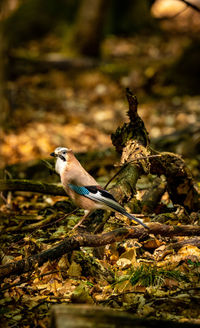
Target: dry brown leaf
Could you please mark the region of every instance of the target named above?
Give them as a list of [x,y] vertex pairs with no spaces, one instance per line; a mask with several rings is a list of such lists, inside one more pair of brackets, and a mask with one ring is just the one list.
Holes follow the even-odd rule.
[[144,242],[143,244],[144,248],[149,249],[155,249],[161,246],[163,243],[159,240],[155,238],[151,238],[153,239],[150,239]]
[[164,282],[163,286],[164,285],[170,289],[174,289],[172,288],[177,287],[179,286],[179,282],[176,280],[168,278],[165,278]]

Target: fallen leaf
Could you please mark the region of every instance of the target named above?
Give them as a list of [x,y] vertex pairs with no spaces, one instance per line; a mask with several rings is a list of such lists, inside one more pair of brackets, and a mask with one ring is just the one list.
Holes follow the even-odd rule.
[[74,277],[80,277],[81,275],[82,269],[80,265],[80,264],[77,263],[73,261],[70,266],[67,272],[68,275]]

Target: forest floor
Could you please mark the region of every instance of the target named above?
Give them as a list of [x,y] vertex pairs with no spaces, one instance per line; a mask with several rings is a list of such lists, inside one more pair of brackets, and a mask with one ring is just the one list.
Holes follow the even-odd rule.
[[[1,137],[2,143],[1,151],[2,155],[1,167],[38,159],[47,159],[56,146],[68,146],[76,152],[103,151],[112,148],[111,133],[128,120],[127,115],[127,103],[125,99],[125,88],[130,87],[137,96],[139,103],[138,113],[143,119],[152,141],[159,147],[159,137],[185,130],[186,137],[175,145],[169,142],[164,150],[177,152],[184,157],[198,184],[200,174],[199,167],[200,158],[196,151],[199,140],[199,133],[187,136],[188,126],[198,126],[200,111],[200,96],[183,92],[173,81],[167,82],[167,73],[180,57],[190,42],[190,37],[186,35],[160,35],[135,37],[126,39],[110,37],[105,40],[102,47],[103,59],[96,67],[81,70],[74,69],[67,71],[51,70],[47,73],[25,74],[8,83],[8,118],[6,128]],[[1,323],[6,327],[6,323],[12,327],[46,327],[49,320],[49,310],[52,304],[63,303],[76,303],[99,304],[122,310],[126,310],[139,317],[185,321],[200,323],[200,250],[197,246],[187,245],[177,250],[167,251],[168,242],[179,242],[188,237],[164,237],[151,235],[144,240],[130,240],[106,246],[103,259],[94,256],[93,248],[85,248],[62,257],[59,261],[47,262],[33,272],[5,278],[0,288],[1,297],[0,302],[2,319]],[[8,203],[1,205],[1,232],[0,236],[2,265],[43,251],[63,240],[84,213],[80,210],[74,211],[66,197],[43,195],[21,192],[9,193],[5,195]],[[14,55],[27,56],[45,56],[48,52],[60,52],[60,40],[51,35],[40,42],[30,42],[26,49],[18,49]],[[88,164],[86,155],[86,166],[103,185],[115,172],[109,160],[107,166],[103,160]],[[200,222],[199,213],[187,214],[184,210],[177,221],[165,220],[170,224],[196,224]],[[119,216],[117,220],[112,216],[105,226],[104,231],[109,231],[130,222]],[[140,199],[149,186],[152,178],[148,177],[140,180],[137,185],[136,199]],[[166,192],[161,199],[161,204],[170,210],[173,206]],[[145,215],[144,222],[149,222],[156,214]],[[42,180],[55,181],[54,177],[41,175]]]

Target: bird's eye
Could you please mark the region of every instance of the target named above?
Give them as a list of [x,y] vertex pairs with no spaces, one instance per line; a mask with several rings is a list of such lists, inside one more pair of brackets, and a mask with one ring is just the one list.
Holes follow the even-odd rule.
[[63,154],[66,154],[66,151],[63,151]]

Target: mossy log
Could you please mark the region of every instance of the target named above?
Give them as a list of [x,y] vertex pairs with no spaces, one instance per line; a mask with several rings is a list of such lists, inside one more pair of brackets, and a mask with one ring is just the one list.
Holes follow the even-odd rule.
[[0,190],[1,192],[6,191],[24,191],[40,193],[54,195],[62,196],[66,196],[66,193],[61,185],[49,183],[37,182],[31,180],[15,179],[5,180],[1,179],[0,182]]

